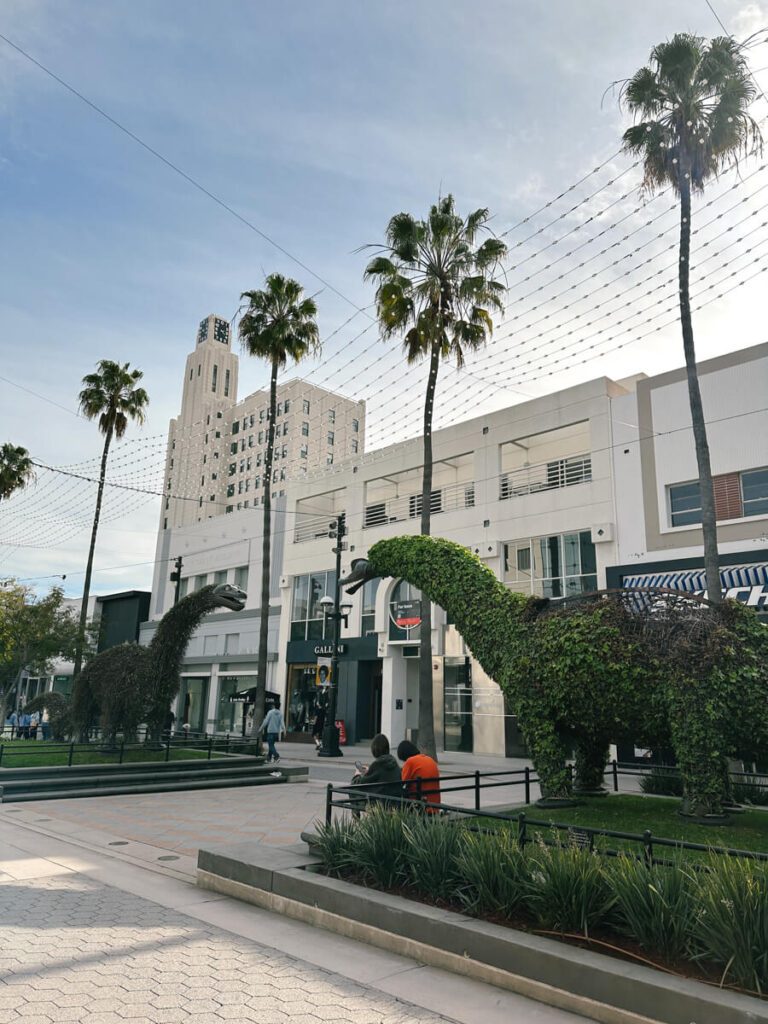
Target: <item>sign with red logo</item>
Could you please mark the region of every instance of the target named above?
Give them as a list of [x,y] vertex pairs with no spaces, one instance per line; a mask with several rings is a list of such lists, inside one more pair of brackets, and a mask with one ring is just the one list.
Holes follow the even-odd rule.
[[336,720],[335,723],[336,726],[339,730],[339,745],[346,745],[347,739],[344,720]]
[[421,600],[410,600],[412,601],[399,602],[395,602],[394,617],[395,624],[400,628],[409,629],[419,626],[421,622]]

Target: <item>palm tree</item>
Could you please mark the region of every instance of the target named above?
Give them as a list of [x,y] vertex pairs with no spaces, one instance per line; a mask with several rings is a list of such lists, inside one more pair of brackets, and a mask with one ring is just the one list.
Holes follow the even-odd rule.
[[267,440],[264,470],[262,568],[261,603],[257,680],[253,719],[258,722],[264,718],[267,675],[267,655],[271,566],[271,497],[276,411],[277,373],[290,359],[297,363],[309,355],[319,353],[320,346],[316,304],[312,298],[303,298],[303,287],[296,281],[274,272],[266,277],[264,289],[242,292],[240,300],[247,300],[248,307],[239,324],[239,335],[243,348],[251,355],[269,361],[271,369]]
[[[409,365],[430,358],[423,421],[423,469],[421,503],[421,534],[430,535],[432,486],[432,422],[437,375],[441,359],[455,358],[458,368],[464,364],[464,352],[480,349],[492,332],[491,310],[503,312],[502,295],[505,287],[493,278],[499,263],[508,249],[502,241],[492,237],[475,247],[476,237],[487,226],[489,211],[483,207],[463,218],[456,214],[453,196],[448,194],[431,207],[427,220],[418,220],[404,212],[391,217],[386,230],[386,243],[366,268],[364,277],[378,282],[376,296],[377,314],[383,339],[404,333],[403,344]],[[431,756],[436,756],[432,691],[431,604],[422,602],[419,684],[419,747]]]
[[14,492],[23,488],[34,478],[33,465],[27,449],[8,442],[0,446],[0,500],[9,498]]
[[639,120],[623,134],[623,149],[643,159],[644,171],[643,188],[647,193],[671,185],[680,202],[679,287],[680,314],[694,439],[699,474],[705,570],[708,598],[715,603],[722,599],[717,542],[715,505],[708,443],[697,371],[689,293],[691,218],[691,192],[703,192],[707,181],[722,172],[731,161],[761,149],[762,139],[757,125],[747,112],[756,92],[745,57],[745,47],[730,37],[717,37],[710,41],[684,32],[652,49],[648,66],[642,68],[622,86],[620,101]]
[[84,386],[79,395],[79,410],[89,420],[99,418],[99,430],[105,437],[102,455],[95,510],[86,570],[79,624],[79,637],[74,659],[73,678],[77,677],[81,670],[93,561],[102,503],[108,453],[113,437],[122,438],[130,419],[142,425],[149,399],[145,389],[136,386],[144,374],[138,369],[131,371],[129,362],[123,365],[110,360],[99,360],[96,372],[86,375],[82,382]]

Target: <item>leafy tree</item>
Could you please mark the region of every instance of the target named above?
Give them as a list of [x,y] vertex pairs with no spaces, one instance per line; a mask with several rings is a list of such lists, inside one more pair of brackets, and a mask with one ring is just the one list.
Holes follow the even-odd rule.
[[680,200],[679,289],[680,313],[693,431],[700,482],[704,555],[708,598],[717,604],[722,599],[718,557],[715,506],[708,443],[697,371],[689,291],[691,218],[691,192],[703,192],[707,182],[738,157],[760,150],[763,142],[757,125],[747,111],[756,93],[747,64],[744,45],[727,36],[708,40],[684,32],[651,49],[650,61],[622,86],[621,102],[639,120],[623,134],[623,149],[641,158],[644,165],[643,187],[648,193],[670,185]]
[[[121,438],[124,434],[130,418],[142,425],[149,399],[145,389],[136,386],[144,374],[138,369],[131,371],[129,363],[122,365],[113,361],[104,359],[99,361],[97,371],[82,378],[84,386],[79,395],[79,409],[89,421],[98,417],[100,431],[105,437],[102,455],[95,510],[84,584],[80,622],[81,637],[85,636],[86,623],[94,554],[102,504],[108,454],[113,437]],[[83,649],[80,643],[74,655],[74,677],[78,675],[82,667]]]
[[0,446],[0,500],[7,499],[16,491],[22,489],[34,478],[33,465],[27,449],[8,442]]
[[[4,723],[7,709],[14,705],[25,669],[34,674],[45,674],[50,670],[52,661],[57,658],[69,659],[74,656],[80,634],[77,618],[63,604],[63,591],[55,586],[46,597],[37,599],[30,589],[17,584],[0,588],[0,685],[2,692],[0,699],[0,712]],[[89,638],[84,649],[89,652],[93,645]]]
[[247,300],[248,307],[239,324],[239,335],[243,348],[251,355],[267,361],[271,368],[267,439],[264,470],[262,569],[258,666],[254,707],[254,719],[260,722],[264,717],[267,674],[267,653],[271,565],[271,511],[272,473],[275,433],[277,376],[289,359],[297,363],[309,355],[319,352],[320,346],[316,304],[312,298],[303,298],[303,287],[296,281],[276,272],[266,277],[264,289],[242,292],[240,300]]
[[[508,248],[501,240],[491,237],[476,246],[477,236],[486,229],[490,211],[481,207],[463,218],[456,213],[452,194],[433,204],[425,221],[404,212],[391,217],[386,230],[386,243],[365,270],[365,278],[377,281],[376,304],[381,334],[384,339],[401,334],[408,364],[414,364],[429,357],[429,369],[423,417],[423,445],[424,457],[420,514],[422,535],[430,535],[432,491],[432,422],[437,376],[441,359],[455,359],[458,368],[463,365],[465,352],[480,349],[492,332],[491,311],[503,311],[502,297],[505,287],[493,277]],[[419,684],[419,748],[436,757],[432,688],[431,609],[429,601],[422,602]]]

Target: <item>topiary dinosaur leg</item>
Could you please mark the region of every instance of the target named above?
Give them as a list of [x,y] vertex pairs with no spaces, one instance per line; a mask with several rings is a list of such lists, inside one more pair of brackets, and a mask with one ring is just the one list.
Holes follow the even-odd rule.
[[565,740],[556,730],[553,722],[537,707],[520,707],[518,710],[520,726],[528,746],[536,773],[540,781],[541,798],[539,803],[553,801],[570,801],[572,795],[571,772],[566,763],[568,751]]
[[574,789],[577,795],[602,795],[608,792],[604,785],[604,774],[609,752],[609,744],[602,736],[582,735],[576,744],[575,769],[575,778]]

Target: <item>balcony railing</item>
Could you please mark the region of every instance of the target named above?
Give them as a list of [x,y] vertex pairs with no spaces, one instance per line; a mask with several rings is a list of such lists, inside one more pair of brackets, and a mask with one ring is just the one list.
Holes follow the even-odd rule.
[[[363,528],[379,527],[389,523],[421,518],[422,496],[420,492],[401,497],[392,498],[367,505],[365,509]],[[430,507],[432,515],[455,510],[475,507],[475,487],[474,480],[433,489],[431,493]]]
[[574,485],[591,481],[591,457],[587,455],[579,455],[526,467],[503,474],[499,477],[499,500],[505,500],[515,497]]
[[323,537],[328,538],[330,533],[330,525],[339,513],[335,512],[329,512],[324,515],[307,518],[298,513],[294,536],[294,542],[299,543],[306,542]]

